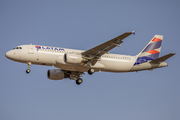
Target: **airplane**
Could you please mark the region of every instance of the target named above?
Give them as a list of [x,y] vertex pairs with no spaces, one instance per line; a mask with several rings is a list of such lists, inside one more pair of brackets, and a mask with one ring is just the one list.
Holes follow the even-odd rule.
[[120,47],[123,40],[130,35],[135,34],[135,30],[131,32],[127,32],[121,35],[99,45],[86,51],[82,50],[68,49],[66,48],[37,45],[20,45],[7,52],[6,52],[5,56],[9,59],[18,62],[25,63],[29,66],[25,73],[30,73],[30,68],[31,64],[51,66],[58,68],[59,69],[49,69],[47,72],[47,77],[52,80],[61,80],[65,78],[69,78],[70,79],[75,80],[77,85],[80,85],[83,81],[81,78],[84,72],[88,72],[89,75],[91,75],[95,72],[102,72],[100,71],[120,73],[125,72],[135,72],[145,70],[152,70],[154,69],[168,66],[168,64],[164,61],[175,55],[175,53],[171,53],[161,57],[159,57],[162,42],[163,38],[163,35],[155,35],[139,54],[134,56],[117,54],[113,54],[109,53],[110,50],[118,46]]

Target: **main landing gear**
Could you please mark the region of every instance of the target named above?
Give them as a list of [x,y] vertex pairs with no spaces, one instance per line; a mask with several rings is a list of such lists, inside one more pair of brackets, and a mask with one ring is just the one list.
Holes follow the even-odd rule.
[[84,81],[80,78],[76,80],[76,84],[79,85]]
[[[79,76],[77,73],[76,75],[78,76],[74,77],[79,79],[77,79],[76,80],[76,84],[79,85],[84,81],[80,78],[78,77],[80,77],[80,73]],[[88,74],[91,75],[95,72],[95,70],[91,68],[88,70]]]
[[68,75],[67,79],[68,78],[71,80],[75,80],[76,84],[79,85],[84,81],[79,77],[82,77],[82,74],[85,74],[83,72],[75,71],[64,71],[66,75],[67,77]]
[[28,69],[26,71],[27,74],[30,73],[31,69],[30,71],[31,62],[26,63],[28,64]]
[[88,70],[88,74],[91,75],[95,72],[95,70],[91,68]]

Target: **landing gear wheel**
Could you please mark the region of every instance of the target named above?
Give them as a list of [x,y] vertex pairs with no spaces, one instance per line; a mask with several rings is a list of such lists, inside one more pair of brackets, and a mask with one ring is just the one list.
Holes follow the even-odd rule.
[[88,70],[88,74],[91,75],[94,73],[94,69],[91,68]]
[[27,62],[28,66],[28,69],[26,71],[27,74],[31,72],[30,71],[31,62]]
[[84,81],[80,78],[77,80],[76,79],[76,84],[79,85]]
[[27,68],[26,73],[30,73],[30,69],[28,69]]

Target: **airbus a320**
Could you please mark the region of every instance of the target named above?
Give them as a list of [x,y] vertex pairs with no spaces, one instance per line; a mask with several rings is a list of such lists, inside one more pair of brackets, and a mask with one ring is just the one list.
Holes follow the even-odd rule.
[[108,72],[114,72],[118,73],[125,72],[132,72],[146,70],[151,70],[167,66],[169,65],[164,61],[176,54],[172,53],[166,55],[162,57],[159,57],[163,36],[161,35],[155,35],[139,54],[133,56],[117,54],[113,54],[109,53],[110,50],[122,44],[124,39],[130,35],[135,33],[135,31],[132,32],[127,32],[102,44],[85,51],[81,50],[69,49],[58,47],[52,47],[40,45],[20,45],[7,52],[6,52],[5,56],[9,59],[18,62],[25,63],[29,66],[25,73],[30,73],[30,66],[33,64],[40,65],[53,66],[58,69],[51,69],[47,71],[47,77],[52,80],[61,80],[65,78],[69,78],[70,79],[75,80],[77,85],[80,85],[83,81],[81,78],[84,72],[88,72],[89,75],[91,75],[95,72],[101,71]]

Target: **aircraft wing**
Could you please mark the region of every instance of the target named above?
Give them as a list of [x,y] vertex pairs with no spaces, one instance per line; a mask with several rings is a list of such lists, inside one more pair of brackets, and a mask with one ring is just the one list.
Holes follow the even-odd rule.
[[106,53],[109,52],[109,51],[117,46],[120,46],[121,42],[122,44],[123,42],[122,40],[132,34],[135,34],[135,31],[131,32],[127,32],[119,36],[108,41],[93,48],[81,53],[84,57],[86,57],[91,60],[91,64],[94,65],[101,56]]

